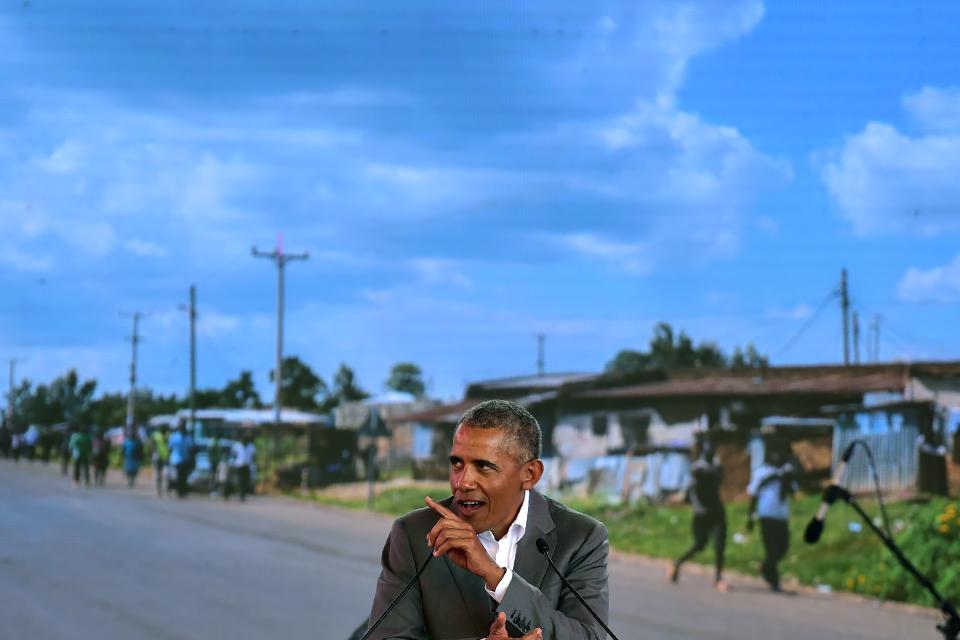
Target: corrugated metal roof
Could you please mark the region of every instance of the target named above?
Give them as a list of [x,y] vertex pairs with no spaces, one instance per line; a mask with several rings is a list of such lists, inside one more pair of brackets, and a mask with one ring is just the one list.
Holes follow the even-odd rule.
[[676,378],[645,384],[583,392],[574,396],[578,398],[643,398],[681,396],[752,396],[794,394],[857,394],[875,391],[902,390],[906,381],[903,372],[894,370],[864,372],[860,371],[804,371],[793,373],[768,371],[763,373],[748,374],[706,375],[702,377]]
[[[408,414],[395,415],[389,418],[387,422],[418,422],[425,423],[448,422],[456,423],[468,409],[469,409],[485,400],[472,398],[453,403],[437,406],[427,410]],[[546,391],[539,393],[531,394],[518,398],[511,399],[510,401],[525,407],[557,398],[557,391]]]

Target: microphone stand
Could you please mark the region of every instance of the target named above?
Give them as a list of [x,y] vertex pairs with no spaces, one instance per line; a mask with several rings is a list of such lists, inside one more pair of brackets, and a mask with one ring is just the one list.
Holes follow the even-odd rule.
[[932,595],[946,619],[944,623],[937,625],[937,629],[941,632],[946,640],[958,640],[960,636],[960,616],[954,606],[942,596],[931,581],[915,567],[889,535],[888,535],[877,526],[847,489],[838,485],[832,485],[827,491],[833,490],[836,495],[853,508],[861,518],[879,538],[904,568]]
[[361,640],[367,640],[386,618],[407,592],[416,582],[420,577],[433,557],[431,552],[426,558],[413,577],[406,585],[389,606],[367,630],[366,633],[362,636]]

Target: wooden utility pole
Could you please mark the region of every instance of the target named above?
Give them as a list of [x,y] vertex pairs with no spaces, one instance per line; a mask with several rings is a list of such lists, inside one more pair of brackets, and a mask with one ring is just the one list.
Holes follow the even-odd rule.
[[847,274],[846,268],[843,268],[841,276],[840,292],[842,311],[843,335],[843,364],[847,367],[850,363],[849,336],[849,300]]

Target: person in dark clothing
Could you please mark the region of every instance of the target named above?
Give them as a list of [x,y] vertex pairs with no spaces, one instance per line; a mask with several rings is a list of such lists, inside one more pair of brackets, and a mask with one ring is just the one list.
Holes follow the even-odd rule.
[[753,531],[754,513],[759,516],[762,542],[765,550],[765,557],[761,567],[761,575],[775,593],[780,591],[780,579],[778,565],[785,556],[789,548],[789,499],[797,489],[792,465],[785,463],[783,453],[775,449],[770,449],[763,465],[754,471],[748,489],[751,501],[748,511],[747,531]]
[[11,440],[11,431],[5,425],[0,427],[0,456],[7,458],[10,456]]
[[111,443],[103,428],[96,430],[92,443],[92,459],[94,470],[94,481],[96,485],[100,486],[104,485],[109,462]]
[[86,486],[90,487],[90,461],[92,449],[92,444],[90,436],[79,429],[74,429],[69,441],[69,445],[73,462],[74,482],[78,488],[80,485],[80,479],[82,474]]
[[70,428],[66,433],[61,436],[59,447],[59,451],[61,468],[61,473],[64,477],[68,476],[71,458],[71,451],[69,441],[74,429]]
[[704,549],[711,537],[713,541],[715,565],[715,588],[721,591],[727,591],[727,586],[722,576],[727,528],[725,509],[720,494],[723,477],[722,466],[714,461],[715,451],[712,442],[704,441],[701,458],[691,468],[692,482],[688,492],[693,508],[692,532],[693,536],[693,544],[674,564],[670,573],[670,580],[677,582],[682,564]]

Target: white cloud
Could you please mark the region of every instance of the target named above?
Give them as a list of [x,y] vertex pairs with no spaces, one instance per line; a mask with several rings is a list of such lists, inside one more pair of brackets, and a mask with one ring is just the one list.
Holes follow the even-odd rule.
[[924,130],[932,132],[941,132],[960,133],[960,88],[955,87],[939,88],[927,86],[915,93],[906,94],[902,99],[902,105],[904,109]]
[[649,274],[653,268],[650,259],[651,253],[648,246],[643,243],[631,243],[611,240],[594,233],[572,233],[547,236],[552,242],[582,257],[603,262],[631,275],[640,276]]
[[0,247],[0,264],[4,264],[16,271],[34,273],[43,273],[51,271],[55,265],[55,261],[52,256],[28,251],[23,251],[14,247]]
[[240,317],[211,310],[205,310],[203,313],[198,315],[197,324],[197,330],[199,335],[206,337],[219,337],[225,334],[232,333],[238,330],[242,326],[243,321]]
[[813,309],[805,303],[801,303],[791,308],[776,308],[768,310],[765,314],[767,318],[775,320],[781,320],[800,321],[808,319],[813,313]]
[[416,258],[409,263],[411,267],[421,282],[430,285],[450,285],[464,289],[471,289],[473,284],[470,278],[463,272],[460,262],[455,260],[435,258]]
[[897,290],[899,299],[909,302],[931,302],[948,303],[960,300],[960,254],[951,261],[945,265],[928,269],[912,268],[908,269],[898,284]]
[[143,257],[164,257],[168,254],[168,250],[164,247],[155,243],[134,238],[125,241],[124,246],[126,250],[135,255]]
[[960,228],[960,180],[960,126],[960,93],[953,89],[939,90],[928,87],[917,93],[906,95],[903,99],[904,108],[924,127],[924,132],[914,137],[901,132],[889,124],[870,121],[860,133],[849,136],[841,147],[822,154],[821,175],[836,206],[858,235],[885,233],[910,233],[922,235],[934,235]]

